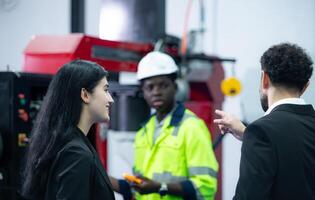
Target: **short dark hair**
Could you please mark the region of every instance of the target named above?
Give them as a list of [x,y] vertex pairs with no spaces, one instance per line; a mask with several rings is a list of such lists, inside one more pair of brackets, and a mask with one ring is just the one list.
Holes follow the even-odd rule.
[[263,72],[264,71],[269,75],[271,83],[276,86],[280,86],[288,88],[295,89],[302,91],[305,85],[309,80],[312,75],[313,69],[312,64],[313,64],[312,60],[305,50],[295,44],[287,43],[280,43],[282,44],[275,45],[269,48],[262,56],[260,61]]
[[82,106],[83,102],[81,98],[81,90],[84,88],[91,93],[97,85],[108,73],[103,67],[93,62],[82,60],[76,60],[62,66],[53,78],[50,84],[36,119],[32,132],[26,160],[26,166],[24,170],[24,177],[22,191],[23,196],[33,199],[43,199],[46,183],[48,176],[49,168],[57,153],[62,147],[65,144],[72,139],[73,128],[77,126],[81,115]]

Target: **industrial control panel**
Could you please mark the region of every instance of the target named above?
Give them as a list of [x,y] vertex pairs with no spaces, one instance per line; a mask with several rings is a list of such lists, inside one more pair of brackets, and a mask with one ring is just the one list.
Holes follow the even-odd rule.
[[21,181],[21,174],[23,170],[23,162],[32,126],[44,97],[50,81],[52,77],[51,75],[25,73],[7,72],[0,72],[0,200],[12,200],[21,199],[19,193]]

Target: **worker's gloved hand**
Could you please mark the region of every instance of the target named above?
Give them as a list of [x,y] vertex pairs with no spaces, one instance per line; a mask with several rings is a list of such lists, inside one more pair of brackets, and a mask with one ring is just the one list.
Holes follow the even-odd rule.
[[130,185],[129,184],[126,180],[120,179],[118,180],[119,188],[119,193],[123,196],[124,200],[132,200],[133,198]]

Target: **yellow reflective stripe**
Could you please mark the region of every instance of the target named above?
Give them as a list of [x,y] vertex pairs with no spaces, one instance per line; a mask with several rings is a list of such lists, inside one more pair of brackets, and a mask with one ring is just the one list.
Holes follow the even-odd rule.
[[178,134],[180,125],[187,119],[189,118],[193,118],[194,117],[195,119],[196,116],[192,114],[188,113],[185,113],[179,125],[175,127],[173,133],[172,131],[172,135],[176,137]]
[[194,188],[196,192],[196,199],[199,200],[204,200],[202,193],[200,191],[196,186],[194,182],[192,182]]
[[188,180],[188,177],[184,176],[173,176],[170,172],[166,172],[164,173],[155,173],[154,172],[153,177],[152,179],[159,182],[169,183],[172,182],[179,182],[183,181]]
[[210,175],[212,177],[217,178],[217,171],[214,170],[214,169],[207,167],[191,167],[190,166],[189,171],[190,176],[197,175]]

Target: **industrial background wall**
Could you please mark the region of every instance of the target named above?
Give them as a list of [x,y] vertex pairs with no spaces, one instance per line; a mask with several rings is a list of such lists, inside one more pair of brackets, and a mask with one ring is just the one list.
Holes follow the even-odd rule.
[[[258,94],[259,64],[259,56],[272,44],[287,41],[297,43],[306,49],[315,60],[315,11],[315,0],[267,0],[263,1],[257,0],[205,0],[206,11],[206,22],[205,51],[224,56],[237,58],[236,73],[243,83],[243,92],[239,97],[225,98],[224,109],[234,113],[242,118],[246,117],[250,122],[263,113],[258,104],[259,98]],[[60,0],[51,1],[47,0],[40,1],[34,0],[23,1],[19,0],[0,1],[0,70],[7,70],[9,64],[11,70],[21,70],[23,59],[23,50],[33,35],[46,34],[70,34],[70,1]],[[223,166],[223,200],[232,199],[237,181],[241,143],[228,136],[223,141]],[[184,16],[188,0],[165,0],[165,15],[166,23],[165,32],[179,36],[182,35]],[[98,36],[99,32],[100,11],[102,0],[87,0],[85,7],[85,33]],[[189,28],[198,27],[198,1],[194,1],[189,22]],[[315,84],[312,78],[310,88],[304,97],[308,103],[315,104]],[[231,65],[225,65],[227,75],[229,75]],[[245,113],[241,113],[240,104],[244,104]],[[3,2],[10,3],[5,6]]]
[[165,0],[149,0],[151,1],[143,0],[102,0],[101,7],[100,21],[99,28],[99,33],[100,37],[106,39],[127,41],[140,42],[151,42],[155,41],[160,37],[165,34]]

